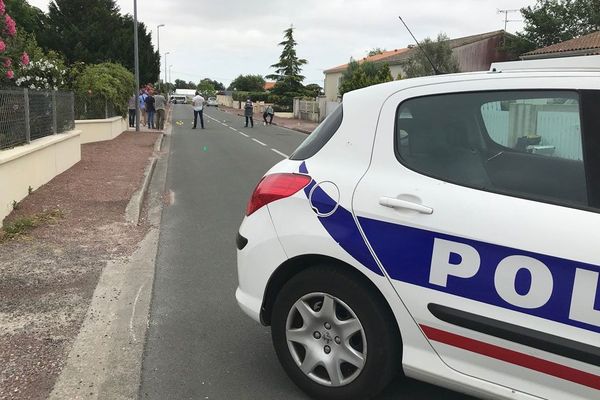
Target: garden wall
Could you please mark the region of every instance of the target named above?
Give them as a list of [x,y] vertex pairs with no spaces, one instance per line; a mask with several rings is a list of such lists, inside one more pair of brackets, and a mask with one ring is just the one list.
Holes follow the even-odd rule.
[[35,140],[28,144],[11,149],[0,151],[0,222],[13,210],[13,202],[19,202],[28,195],[30,189],[35,190],[74,165],[81,160],[81,143],[80,132],[76,130]]
[[119,116],[106,119],[78,120],[75,121],[75,125],[76,129],[81,131],[81,144],[105,141],[111,140],[117,137],[124,131],[128,130],[128,123],[126,119]]

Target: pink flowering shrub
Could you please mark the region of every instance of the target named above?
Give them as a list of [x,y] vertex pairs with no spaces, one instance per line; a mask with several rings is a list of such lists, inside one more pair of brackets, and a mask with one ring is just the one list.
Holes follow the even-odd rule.
[[0,82],[14,84],[15,75],[19,73],[22,68],[30,65],[30,58],[28,53],[23,51],[23,45],[22,40],[17,36],[17,25],[15,21],[10,15],[6,13],[6,8],[4,0],[0,0]]
[[5,27],[4,31],[8,36],[13,37],[16,35],[16,22],[9,16],[11,15],[6,14],[5,17]]

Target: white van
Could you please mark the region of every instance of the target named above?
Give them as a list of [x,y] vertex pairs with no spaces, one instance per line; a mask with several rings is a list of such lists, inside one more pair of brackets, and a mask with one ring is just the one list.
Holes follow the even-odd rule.
[[170,98],[170,102],[174,104],[186,104],[187,102],[187,97],[184,95],[171,95]]

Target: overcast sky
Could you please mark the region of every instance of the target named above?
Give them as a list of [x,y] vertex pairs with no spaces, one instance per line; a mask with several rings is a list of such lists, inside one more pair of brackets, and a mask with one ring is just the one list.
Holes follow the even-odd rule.
[[[359,58],[371,49],[378,47],[389,50],[405,47],[413,41],[396,16],[401,14],[419,40],[443,32],[452,38],[504,29],[504,16],[497,13],[497,9],[516,9],[535,4],[535,0],[425,0],[417,1],[383,0],[265,0],[261,1],[243,0],[204,1],[194,0],[138,0],[138,18],[152,30],[154,42],[156,46],[156,25],[166,24],[160,31],[160,53],[170,52],[167,61],[171,68],[171,80],[180,79],[198,81],[206,76],[227,84],[240,74],[254,74],[267,75],[273,71],[268,67],[277,61],[282,49],[276,45],[282,40],[282,31],[292,24],[296,28],[297,52],[300,57],[309,60],[303,71],[307,83],[323,84],[323,70],[347,62],[351,56]],[[116,0],[123,13],[133,13],[133,0]],[[47,12],[48,0],[27,0]],[[513,33],[522,29],[522,22],[508,23],[508,31]],[[509,14],[510,19],[521,20],[519,12]],[[164,78],[164,57],[162,63]]]

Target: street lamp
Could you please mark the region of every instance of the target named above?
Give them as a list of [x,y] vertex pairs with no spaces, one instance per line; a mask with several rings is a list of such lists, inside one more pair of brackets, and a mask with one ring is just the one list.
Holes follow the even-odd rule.
[[[158,53],[160,56],[160,29],[161,27],[165,27],[165,24],[160,24],[158,25],[157,26],[157,45]],[[160,88],[160,81],[159,83],[159,90]]]
[[139,95],[139,82],[140,78],[139,69],[139,54],[138,31],[137,6],[137,0],[134,0],[134,59],[135,77],[135,81],[136,91],[134,95],[136,96],[136,130],[138,133],[140,130],[140,107],[139,100],[137,100],[137,96]]
[[[170,84],[171,79],[172,81],[172,76],[171,69],[173,65],[169,65],[168,74],[168,81]],[[168,91],[169,89],[171,87],[168,87]]]
[[161,24],[157,25],[157,44],[159,55],[160,53],[160,28],[167,26],[164,24]]
[[167,80],[167,55],[171,54],[169,53],[171,52],[167,52],[164,54],[165,58],[165,84]]

